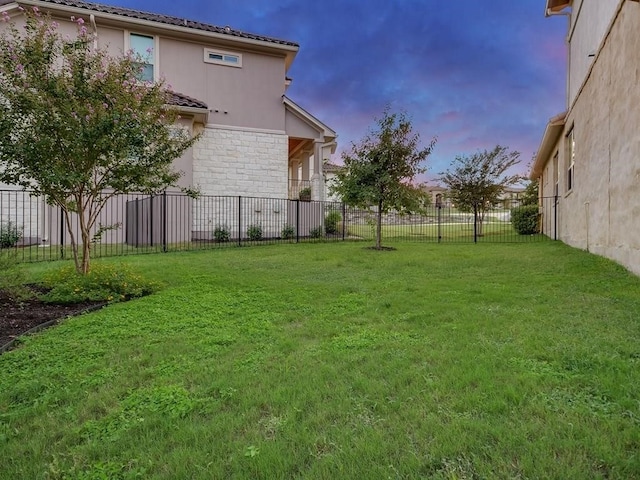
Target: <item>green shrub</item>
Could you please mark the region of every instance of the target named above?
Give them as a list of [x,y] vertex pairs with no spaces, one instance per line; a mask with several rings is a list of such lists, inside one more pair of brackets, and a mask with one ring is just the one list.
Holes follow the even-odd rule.
[[323,235],[323,230],[321,226],[319,226],[310,230],[309,234],[311,238],[321,238]]
[[325,217],[325,234],[336,234],[340,232],[338,226],[342,219],[340,212],[333,210],[328,213]]
[[293,226],[288,224],[286,224],[283,228],[281,232],[281,238],[286,240],[293,239],[295,235],[295,231]]
[[16,224],[10,221],[4,223],[0,223],[0,249],[5,248],[10,248],[15,246],[22,237],[22,229]]
[[131,270],[129,266],[122,264],[99,264],[93,266],[88,275],[79,275],[72,264],[45,276],[44,286],[52,289],[48,293],[42,296],[42,300],[51,303],[77,303],[85,301],[99,301],[116,302],[144,296],[158,291],[161,285],[157,282],[146,279]]
[[258,241],[262,239],[263,237],[263,233],[262,226],[258,224],[253,224],[248,227],[247,231],[247,235],[250,241]]
[[525,235],[529,235],[539,233],[538,221],[539,213],[538,205],[525,205],[527,206],[522,206],[511,209],[511,221],[514,228],[518,234]]
[[227,242],[230,240],[230,232],[227,226],[216,226],[216,227],[213,232],[213,236],[215,241],[220,243]]
[[299,195],[298,196],[300,201],[310,201],[311,199],[311,188],[309,187],[304,187],[299,191]]

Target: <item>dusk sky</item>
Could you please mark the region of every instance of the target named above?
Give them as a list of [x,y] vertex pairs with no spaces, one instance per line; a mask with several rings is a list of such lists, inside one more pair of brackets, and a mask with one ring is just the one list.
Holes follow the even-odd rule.
[[338,132],[339,147],[332,161],[341,164],[340,153],[362,138],[388,104],[393,111],[406,111],[425,144],[435,135],[439,140],[427,163],[429,180],[448,168],[454,157],[501,144],[521,152],[521,172],[525,173],[549,118],[565,109],[566,17],[544,18],[544,0],[267,0],[102,0],[103,3],[176,16],[293,41],[301,46],[288,76],[294,79],[286,95]]

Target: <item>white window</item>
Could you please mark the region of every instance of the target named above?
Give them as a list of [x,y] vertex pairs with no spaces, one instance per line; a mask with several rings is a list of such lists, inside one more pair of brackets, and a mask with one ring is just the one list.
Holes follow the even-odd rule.
[[156,77],[155,73],[156,59],[156,42],[155,37],[151,36],[134,33],[130,33],[128,37],[129,43],[129,48],[135,57],[140,59],[140,64],[141,71],[139,77],[140,80],[145,81],[153,81]]
[[565,161],[566,183],[566,189],[567,193],[571,191],[575,185],[574,165],[575,159],[575,146],[574,131],[573,126],[567,135],[565,139]]
[[204,48],[204,60],[206,63],[210,63],[229,66],[241,68],[242,66],[242,56],[241,54],[218,50],[208,49]]

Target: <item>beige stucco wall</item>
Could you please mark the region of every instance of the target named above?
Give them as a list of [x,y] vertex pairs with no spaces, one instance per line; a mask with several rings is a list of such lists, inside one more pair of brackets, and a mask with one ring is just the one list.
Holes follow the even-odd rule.
[[[597,54],[593,68],[566,121],[565,134],[573,125],[576,145],[575,168],[575,186],[571,192],[567,192],[564,150],[565,136],[561,136],[557,146],[560,166],[560,195],[558,233],[559,239],[566,243],[610,258],[624,265],[636,274],[640,274],[640,145],[640,34],[640,3],[626,1],[623,5],[619,15],[601,51]],[[543,172],[543,195],[553,195],[553,150]]]
[[569,104],[574,100],[594,60],[592,55],[596,53],[603,40],[620,0],[574,0],[570,20],[569,38],[570,44],[569,52],[570,62],[568,87],[569,91],[568,100]]
[[[193,43],[161,36],[159,44],[159,70],[174,90],[206,102],[210,110],[209,122],[213,124],[276,130],[285,130],[285,109],[281,99],[284,92],[285,64],[283,57],[255,53],[227,47],[218,47],[214,44]],[[204,62],[204,48],[217,48],[242,55],[242,68]]]

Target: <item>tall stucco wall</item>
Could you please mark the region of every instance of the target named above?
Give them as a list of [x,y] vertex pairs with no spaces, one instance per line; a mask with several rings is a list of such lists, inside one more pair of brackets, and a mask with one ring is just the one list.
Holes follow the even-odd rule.
[[598,49],[602,42],[619,4],[620,0],[577,0],[573,3],[569,35],[570,45],[569,53],[570,57],[569,80],[569,104],[574,100],[585,78],[594,59],[593,55]]
[[[560,188],[561,196],[559,235],[564,242],[616,260],[635,273],[640,275],[640,54],[640,4],[626,1],[604,45],[597,56],[590,76],[569,114],[566,124],[566,131],[574,126],[576,147],[575,174],[575,186],[571,192],[566,192],[566,168],[561,168]],[[566,165],[561,157],[561,165]]]

